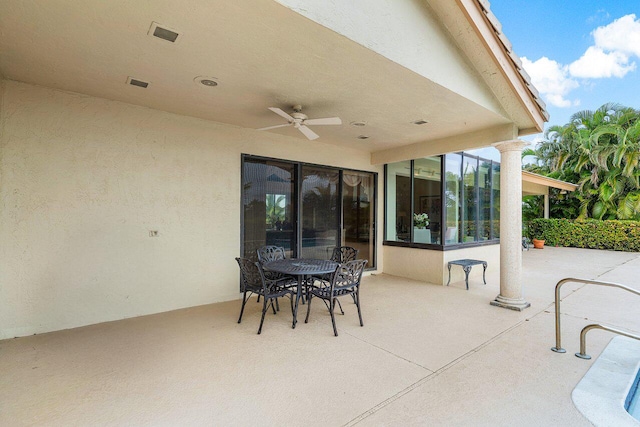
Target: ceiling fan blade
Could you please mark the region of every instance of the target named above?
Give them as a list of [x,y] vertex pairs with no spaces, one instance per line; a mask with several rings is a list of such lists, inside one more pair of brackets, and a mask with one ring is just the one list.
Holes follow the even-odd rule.
[[269,111],[270,110],[275,113],[286,119],[287,121],[292,122],[294,121],[294,118],[290,115],[281,109],[279,108],[273,107],[269,107]]
[[338,117],[333,117],[329,118],[309,119],[308,119],[304,121],[305,126],[306,125],[340,125],[342,124],[342,120]]
[[284,124],[272,126],[256,129],[261,131],[268,130],[283,127],[287,127],[292,125],[292,123],[286,123],[288,124]]
[[318,135],[305,125],[302,125],[297,128],[310,140],[314,140],[320,137]]

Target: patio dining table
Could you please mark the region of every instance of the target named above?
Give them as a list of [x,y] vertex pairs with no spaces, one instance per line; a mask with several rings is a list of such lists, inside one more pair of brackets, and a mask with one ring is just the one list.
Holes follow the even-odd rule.
[[333,273],[337,268],[339,264],[336,262],[328,260],[296,258],[289,258],[269,262],[264,265],[265,268],[271,271],[296,277],[298,283],[294,308],[292,328],[295,328],[297,323],[297,316],[299,301],[302,295],[302,288],[306,286],[311,277],[324,274]]

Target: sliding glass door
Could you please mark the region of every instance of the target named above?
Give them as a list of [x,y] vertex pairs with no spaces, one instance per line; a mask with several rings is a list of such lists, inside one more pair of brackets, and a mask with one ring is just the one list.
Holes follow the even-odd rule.
[[301,256],[305,258],[326,259],[330,258],[334,247],[339,245],[340,210],[338,204],[338,192],[339,174],[338,170],[303,165],[302,170],[301,206],[302,218],[302,247]]
[[354,247],[359,250],[359,258],[369,260],[368,267],[373,265],[374,255],[374,215],[375,211],[373,202],[374,198],[374,178],[372,174],[352,171],[343,171],[343,177],[342,194],[343,214],[342,245]]
[[293,164],[268,160],[253,159],[250,161],[245,161],[243,165],[243,211],[244,257],[253,257],[257,248],[267,245],[274,245],[284,247],[288,257],[294,256],[295,238],[296,204],[294,199],[295,169]]
[[263,158],[245,155],[243,159],[242,192],[243,216],[242,221],[242,253],[244,257],[254,258],[258,248],[265,245],[284,246],[287,257],[299,257],[321,259],[329,259],[335,246],[352,246],[359,250],[358,259],[368,259],[367,268],[375,268],[375,209],[376,177],[374,173],[356,171]]

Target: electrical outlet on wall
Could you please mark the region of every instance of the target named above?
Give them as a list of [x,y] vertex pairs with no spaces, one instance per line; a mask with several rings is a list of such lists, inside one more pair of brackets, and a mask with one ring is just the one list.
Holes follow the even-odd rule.
[[158,237],[159,233],[158,235],[158,230],[150,230],[149,233],[149,237]]

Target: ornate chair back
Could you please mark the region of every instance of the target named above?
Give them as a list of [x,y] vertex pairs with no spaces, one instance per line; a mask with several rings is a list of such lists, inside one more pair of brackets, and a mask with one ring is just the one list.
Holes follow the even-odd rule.
[[258,249],[257,252],[258,261],[263,264],[273,261],[284,259],[286,258],[284,248],[277,246],[269,245],[267,246],[263,246]]
[[349,246],[341,246],[333,248],[333,253],[331,257],[331,260],[342,264],[343,263],[356,260],[359,250]]
[[331,280],[331,285],[330,294],[333,296],[338,296],[352,291],[359,286],[367,260],[355,260],[342,263],[333,274]]
[[258,265],[252,260],[245,258],[235,258],[240,268],[241,274],[241,292],[249,291],[252,292],[257,292],[263,289],[264,284],[261,272]]

